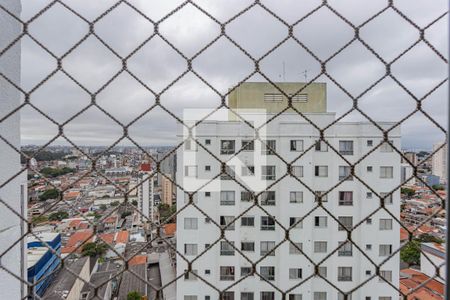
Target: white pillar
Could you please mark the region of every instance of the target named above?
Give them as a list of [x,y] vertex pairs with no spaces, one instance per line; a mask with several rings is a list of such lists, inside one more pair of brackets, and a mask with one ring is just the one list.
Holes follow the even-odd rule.
[[[0,198],[19,213],[25,214],[26,208],[20,196],[26,199],[26,185],[22,187],[23,190],[21,194],[21,185],[26,174],[21,175],[2,187],[5,182],[20,170],[20,155],[0,139]],[[0,204],[0,254],[19,239],[24,229],[21,220],[2,204]],[[20,82],[20,43],[19,42],[0,57],[0,72],[17,84]],[[22,250],[26,247],[26,243],[18,243],[1,258],[1,265],[15,274],[19,277],[27,277],[24,263],[25,257]],[[0,52],[21,33],[21,25],[0,8]],[[0,77],[0,119],[20,104],[20,92]],[[24,295],[23,286],[20,281],[0,268],[0,287],[2,299],[21,299]],[[19,114],[17,113],[0,123],[0,135],[16,147],[20,148],[20,121]],[[21,4],[19,0],[1,0],[1,5],[17,16],[20,16]]]

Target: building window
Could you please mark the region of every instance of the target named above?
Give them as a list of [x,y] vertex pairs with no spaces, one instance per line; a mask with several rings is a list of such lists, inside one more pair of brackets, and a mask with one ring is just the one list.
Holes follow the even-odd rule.
[[328,194],[325,194],[325,191],[315,191],[315,202],[319,202],[319,198],[321,198],[322,202],[328,202]]
[[328,150],[328,145],[323,141],[316,141],[315,144],[315,151],[318,152],[327,152]]
[[384,282],[384,280],[389,281],[387,282],[392,282],[392,271],[385,270],[381,270],[380,272],[380,276],[379,280],[380,282]]
[[349,166],[339,166],[339,180],[347,180],[351,181],[353,180],[353,176],[349,175],[351,174],[351,167]]
[[381,197],[385,197],[384,199],[384,203],[389,205],[390,204],[394,203],[393,202],[393,195],[391,194],[388,196],[387,197],[388,193],[383,192],[381,193],[380,194]]
[[292,228],[303,228],[303,222],[299,220],[302,218],[298,217],[290,217],[289,220],[289,225],[290,227],[295,226]]
[[[392,147],[389,143],[385,142],[383,142],[380,147],[380,152],[393,152],[393,148]],[[393,143],[393,141],[389,141],[392,143]]]
[[353,155],[353,141],[339,141],[339,153],[342,155]]
[[393,178],[393,167],[389,166],[381,166],[380,169],[380,178]]
[[345,294],[343,294],[340,292],[338,292],[338,300],[352,300],[352,295],[347,295],[347,297],[346,299]]
[[261,277],[267,280],[271,281],[275,280],[275,267],[273,266],[261,266],[260,269],[260,273]]
[[352,256],[352,243],[348,241],[342,241],[340,242],[339,243],[339,247],[340,247],[338,251],[338,256]]
[[205,167],[205,171],[207,172],[211,171],[211,166],[207,165]]
[[342,206],[352,206],[353,204],[353,192],[351,191],[340,191],[339,194],[339,205]]
[[197,230],[198,228],[198,219],[196,218],[184,218],[184,229],[189,230]]
[[184,270],[184,279],[187,280],[197,280],[197,276],[198,272],[197,270],[192,270],[191,272],[187,272],[187,270]]
[[263,300],[275,300],[275,293],[273,292],[268,291],[264,291],[259,295],[261,295],[260,299]]
[[241,144],[242,151],[254,151],[254,140],[243,140],[242,139]]
[[[227,228],[224,230],[229,230],[231,231],[235,229],[234,216],[220,216],[220,224],[222,227],[226,227]],[[229,226],[227,227],[225,226]]]
[[244,300],[254,300],[254,293],[252,292],[241,292],[241,298],[239,299]]
[[276,151],[276,140],[264,140],[262,146],[262,154],[265,155],[274,155],[274,154]]
[[290,96],[292,100],[292,102],[307,102],[308,100],[308,94],[307,94],[301,93],[303,94],[289,94],[289,98]]
[[371,223],[372,225],[372,220],[373,219],[370,218],[366,219],[366,224],[370,225]]
[[234,154],[235,152],[235,141],[233,140],[221,140],[221,151],[220,153],[224,155]]
[[253,227],[254,225],[254,217],[252,216],[242,216],[241,219],[241,226],[249,227]]
[[205,145],[211,145],[211,140],[209,139],[205,139]]
[[373,172],[373,167],[371,166],[367,166],[367,172]]
[[379,256],[383,257],[384,256],[389,256],[392,252],[392,245],[388,244],[382,244],[380,245],[379,246]]
[[372,250],[372,245],[370,244],[366,244],[366,250]]
[[248,191],[241,191],[241,201],[246,202],[250,202],[253,198],[253,193]]
[[366,276],[370,276],[371,274],[371,270],[366,270],[365,272]]
[[261,201],[261,205],[274,206],[276,203],[275,195],[275,191],[264,191],[266,192],[262,192],[260,197]]
[[325,216],[315,216],[314,221],[315,227],[322,228],[326,228],[327,226],[327,217]]
[[183,167],[185,168],[185,177],[190,177],[197,178],[198,174],[198,167],[196,166],[187,166]]
[[293,152],[300,152],[304,151],[304,147],[303,140],[290,140],[290,151]]
[[234,266],[220,266],[220,280],[225,281],[230,281],[234,280],[235,276],[235,270]]
[[241,171],[241,175],[244,176],[254,176],[255,174],[255,167],[253,166],[242,166]]
[[325,241],[315,241],[314,244],[314,253],[326,253],[327,251],[327,242]]
[[393,228],[393,220],[391,219],[380,219],[380,224],[379,229],[382,230],[392,230]]
[[193,295],[185,295],[184,298],[184,300],[197,300],[197,296]]
[[289,279],[301,279],[302,277],[302,269],[300,268],[289,268]]
[[211,192],[205,192],[205,197],[210,197],[211,196]]
[[283,101],[283,95],[279,93],[264,93],[264,101],[271,102],[279,102]]
[[198,251],[197,246],[197,244],[184,244],[184,254],[187,255],[197,255]]
[[371,199],[372,199],[373,195],[372,192],[367,192],[366,194],[366,198]]
[[323,266],[319,266],[318,269],[318,274],[323,277],[326,278],[327,276],[327,267]]
[[221,191],[220,194],[220,205],[235,205],[235,192],[233,191]]
[[260,244],[260,255],[262,256],[266,256],[266,255],[270,256],[274,256],[275,254],[275,250],[273,250],[275,247],[275,242],[273,241],[261,241]]
[[197,151],[197,145],[195,141],[191,139],[187,139],[186,141],[185,139],[184,146],[184,150],[187,151]]
[[299,191],[291,191],[290,194],[290,203],[303,203],[303,192]]
[[352,267],[338,267],[338,281],[352,281]]
[[223,256],[234,256],[235,254],[235,249],[233,248],[234,244],[234,242],[225,241],[221,241],[220,244],[220,255]]
[[275,166],[263,166],[261,167],[262,173],[262,180],[275,180],[276,178],[276,171]]
[[297,177],[300,178],[304,176],[303,170],[303,166],[291,166],[291,171],[292,175]]
[[222,300],[235,300],[234,294],[235,293],[231,291],[227,291],[223,293],[222,296]]
[[275,229],[275,222],[274,218],[267,216],[261,216],[261,230],[268,231],[274,231]]
[[393,299],[389,296],[382,296],[377,299],[381,300],[391,300]]
[[205,300],[210,300],[210,296],[208,295],[206,295],[205,298]]
[[315,166],[315,176],[318,177],[327,177],[328,175],[328,166]]
[[339,216],[338,219],[341,224],[339,224],[338,229],[340,231],[346,230],[351,230],[353,226],[353,218],[349,216]]
[[[240,273],[241,277],[242,277],[246,276],[252,273],[252,268],[250,267],[241,267],[241,275]],[[242,292],[241,294],[241,300],[242,298]]]
[[225,168],[225,173],[221,173],[220,178],[222,180],[233,180],[231,179],[235,178],[235,173],[234,166],[228,166],[228,164]]
[[303,298],[302,299],[302,294],[289,294],[288,300],[302,300]]
[[255,244],[254,242],[244,241],[242,242],[241,243],[241,251],[245,251],[254,252],[255,250]]
[[314,300],[327,300],[327,293],[325,292],[314,292],[313,297]]
[[367,140],[367,145],[368,147],[372,147],[373,145],[373,140]]
[[302,254],[301,250],[303,249],[302,247],[302,243],[299,243],[289,242],[289,254],[296,255],[300,255]]

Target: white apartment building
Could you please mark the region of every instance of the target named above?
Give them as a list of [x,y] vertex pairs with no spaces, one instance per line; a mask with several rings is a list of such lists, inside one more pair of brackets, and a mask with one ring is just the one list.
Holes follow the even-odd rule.
[[[432,174],[440,177],[440,182],[442,183],[446,183],[448,174],[447,173],[447,160],[448,150],[447,145],[444,145],[444,147],[437,151],[432,157]],[[433,151],[436,151],[440,147],[446,142],[443,142],[433,145]]]
[[142,164],[141,169],[138,175],[138,184],[139,184],[137,188],[138,192],[138,209],[140,213],[140,219],[141,223],[147,223],[150,221],[154,221],[155,210],[154,203],[154,181],[155,175],[152,173],[150,164]]
[[[258,141],[250,142],[255,137],[253,129],[235,118],[224,120],[207,120],[195,129],[195,139],[209,151],[188,140],[177,154],[177,180],[188,193],[200,189],[194,196],[194,201],[201,211],[191,205],[183,209],[188,197],[179,188],[177,194],[177,250],[187,259],[191,261],[207,249],[192,265],[192,271],[210,284],[189,273],[177,282],[177,299],[191,300],[218,299],[218,290],[228,289],[223,299],[260,300],[282,299],[276,288],[285,291],[289,290],[287,299],[339,300],[344,299],[328,282],[315,275],[314,264],[318,264],[330,253],[340,248],[319,265],[318,272],[343,291],[349,291],[374,275],[376,271],[369,259],[378,264],[387,259],[392,252],[399,248],[399,226],[386,211],[381,210],[366,218],[380,206],[380,202],[373,192],[389,193],[400,184],[400,156],[387,144],[375,150],[356,166],[355,175],[365,182],[373,191],[357,179],[349,177],[349,165],[324,143],[318,143],[319,131],[296,113],[287,112],[272,120],[260,136],[271,149]],[[339,122],[325,131],[325,139],[352,164],[372,150],[382,141],[382,133],[371,124],[358,122]],[[335,114],[326,112],[325,84],[317,84],[308,89],[295,105],[316,125],[323,128],[335,120]],[[244,101],[252,102],[254,108],[269,108],[268,116],[260,115],[268,120],[276,111],[276,105],[270,101],[283,101],[268,84],[250,83],[239,88],[229,98],[237,97],[238,105],[241,109]],[[376,276],[352,294],[352,299],[377,300],[393,300],[398,298],[398,292]],[[382,275],[396,288],[399,284],[399,258],[398,253],[381,266]],[[386,201],[385,207],[397,218],[400,213],[400,191],[395,191]],[[224,161],[236,155],[226,166],[241,185],[224,176],[208,182],[221,171],[221,165],[208,151]],[[352,232],[352,239],[361,249],[346,243],[347,233],[327,211],[349,228],[359,224]],[[400,128],[390,131],[389,139],[400,149]],[[184,258],[177,256],[177,276],[183,274],[188,267]],[[252,207],[251,196],[243,186],[257,194],[264,191],[257,200],[261,207]],[[271,283],[266,282],[255,274],[239,280],[251,272],[252,262],[256,264],[256,271]],[[318,207],[317,196],[337,186],[322,199],[324,208]],[[298,90],[302,83],[286,84],[283,90]],[[226,240],[220,239],[220,226],[228,226],[224,232]],[[287,174],[288,167],[283,160],[291,163],[293,176]],[[378,123],[382,128],[391,128],[392,123]],[[261,113],[246,112],[253,118]],[[287,228],[291,242],[285,241]],[[185,139],[180,128],[180,140]],[[234,250],[233,246],[240,250],[245,256]],[[245,150],[235,155],[244,145]],[[240,215],[234,223],[229,222]],[[272,149],[281,157],[274,155]]]

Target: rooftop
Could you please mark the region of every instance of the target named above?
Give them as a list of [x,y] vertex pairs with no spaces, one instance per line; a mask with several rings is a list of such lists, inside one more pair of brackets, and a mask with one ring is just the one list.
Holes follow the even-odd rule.
[[413,299],[430,300],[444,300],[444,285],[438,281],[434,279],[430,279],[430,277],[416,270],[410,269],[403,269],[400,273],[400,290],[404,293],[409,293],[413,289],[417,288],[420,285],[424,285],[419,288],[408,297],[408,299],[415,300]]

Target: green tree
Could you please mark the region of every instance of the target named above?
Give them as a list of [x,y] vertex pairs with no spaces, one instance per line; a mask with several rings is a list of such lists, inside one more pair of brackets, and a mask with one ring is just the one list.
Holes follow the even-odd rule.
[[69,217],[69,214],[67,212],[63,211],[57,211],[59,212],[55,212],[51,214],[50,214],[48,219],[51,221],[60,221]]
[[409,198],[413,197],[415,194],[415,190],[414,190],[410,188],[401,188],[401,194],[402,194],[408,197]]
[[138,204],[137,200],[132,200],[132,202],[131,202],[133,206],[137,206]]
[[141,300],[142,298],[142,297],[139,292],[135,291],[134,291],[127,293],[127,300]]
[[423,234],[421,234],[417,239],[417,241],[424,243],[428,243],[432,242],[440,244],[442,244],[444,241],[441,239],[432,235],[425,233]]
[[40,215],[42,216],[36,216],[32,218],[32,222],[33,224],[37,224],[42,223],[48,221],[48,217],[46,216]]
[[132,214],[132,212],[130,211],[124,211],[126,212],[122,212],[121,217],[122,218],[124,218]]
[[408,244],[403,247],[400,252],[400,257],[402,261],[408,264],[408,266],[415,265],[419,265],[420,263],[420,242],[415,240],[408,242]]
[[100,210],[104,211],[105,210],[107,209],[107,205],[103,204],[100,205]]
[[46,168],[42,168],[39,172],[46,177],[50,177],[52,178],[71,173],[75,172],[75,169],[69,168],[68,167],[58,168],[44,167]]
[[58,198],[59,194],[60,194],[58,190],[54,189],[50,189],[45,191],[39,196],[39,199],[40,201],[44,201],[50,199],[54,199]]
[[440,185],[441,184],[435,184],[437,185],[433,185],[432,188],[435,190],[444,190],[444,186]]
[[108,248],[108,247],[105,243],[101,242],[91,242],[83,245],[82,250],[82,255],[84,256],[88,256],[92,257],[101,256],[105,254]]
[[118,205],[121,203],[119,201],[114,201],[109,204],[113,207],[119,206]]
[[[160,216],[161,222],[175,222],[175,217],[171,217],[174,214],[176,211],[177,210],[175,205],[170,206],[167,204],[161,203],[158,207],[159,212]],[[168,220],[169,218],[171,216],[170,220]]]

